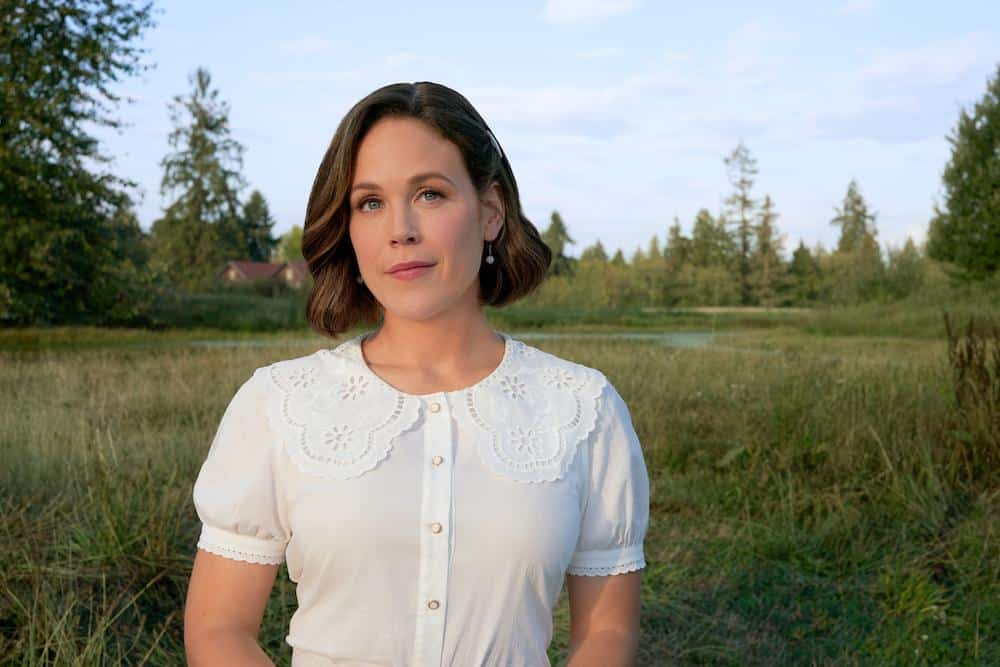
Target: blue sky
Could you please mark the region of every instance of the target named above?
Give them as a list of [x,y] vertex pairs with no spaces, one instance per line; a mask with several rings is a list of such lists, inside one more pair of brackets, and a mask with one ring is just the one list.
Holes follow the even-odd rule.
[[900,2],[853,0],[808,3],[674,2],[643,0],[555,0],[547,2],[284,2],[282,3],[164,1],[142,44],[155,68],[115,88],[136,101],[119,107],[118,116],[130,125],[120,133],[99,131],[116,173],[140,182],[139,219],[147,231],[167,203],[159,192],[161,158],[168,152],[169,99],[189,91],[188,75],[198,66],[207,67],[222,98],[230,103],[232,135],[245,146],[244,172],[250,187],[260,189],[270,203],[278,234],[303,221],[307,197],[319,162],[341,118],[356,101],[379,86],[400,81],[434,80],[457,89],[474,104],[494,130],[514,169],[527,216],[543,230],[553,209],[560,212],[577,244],[567,250],[574,256],[596,240],[630,254],[657,234],[662,244],[675,216],[686,232],[700,207],[718,213],[729,188],[723,159],[742,139],[759,162],[754,194],[774,199],[787,253],[801,240],[831,248],[838,234],[829,222],[852,177],[877,214],[878,240],[899,246],[909,235],[922,242],[934,202],[941,200],[940,175],[950,153],[947,138],[962,108],[972,108],[1000,63],[1000,2]]

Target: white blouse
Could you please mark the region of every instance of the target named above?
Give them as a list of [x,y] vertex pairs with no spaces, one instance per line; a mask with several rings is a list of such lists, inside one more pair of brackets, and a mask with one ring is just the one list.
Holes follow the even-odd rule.
[[626,403],[601,371],[558,357],[497,331],[506,340],[503,361],[490,375],[466,389],[417,395],[400,391],[373,373],[361,353],[362,333],[332,348],[258,368],[238,390],[225,411],[192,491],[202,528],[198,548],[236,560],[287,565],[290,579],[297,584],[297,605],[285,640],[292,648],[292,665],[473,666],[549,666],[547,651],[552,635],[552,611],[567,574],[603,577],[645,568],[643,545],[648,523],[649,483],[644,459]]

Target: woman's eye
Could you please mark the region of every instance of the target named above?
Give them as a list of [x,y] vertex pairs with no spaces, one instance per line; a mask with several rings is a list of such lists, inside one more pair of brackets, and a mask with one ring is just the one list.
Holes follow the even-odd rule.
[[363,211],[372,210],[365,208],[365,204],[369,202],[374,202],[378,200],[371,198],[367,198],[358,203],[357,208]]
[[[370,202],[378,202],[378,198],[365,198],[357,204],[357,208],[363,212],[375,210],[371,208],[366,208],[366,204]],[[425,199],[426,202],[435,201],[435,199],[443,196],[440,192],[433,190],[423,190],[419,196],[423,196],[429,194],[433,195],[434,199]]]

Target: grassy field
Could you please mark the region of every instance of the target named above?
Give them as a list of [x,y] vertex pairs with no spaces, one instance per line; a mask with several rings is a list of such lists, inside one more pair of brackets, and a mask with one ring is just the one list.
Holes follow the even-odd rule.
[[[1000,664],[1000,486],[992,462],[999,445],[972,432],[956,406],[945,345],[930,312],[896,316],[858,309],[842,315],[713,313],[726,333],[705,349],[671,349],[651,342],[544,340],[530,344],[603,370],[627,400],[651,477],[651,519],[646,545],[640,665]],[[333,344],[308,334],[252,334],[267,347],[193,347],[191,340],[248,335],[207,330],[144,332],[67,329],[0,332],[0,615],[0,664],[181,664],[183,603],[198,530],[190,489],[227,401],[255,367]],[[261,643],[278,664],[288,664],[290,649],[282,642],[296,599],[283,565],[262,628]],[[564,661],[568,635],[568,608],[564,590],[557,609],[552,664]],[[704,312],[678,318],[692,329]],[[911,321],[910,328],[887,329],[885,322]]]

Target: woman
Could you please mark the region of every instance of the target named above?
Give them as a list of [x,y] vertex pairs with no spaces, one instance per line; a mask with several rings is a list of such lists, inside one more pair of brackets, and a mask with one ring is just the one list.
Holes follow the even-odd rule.
[[294,665],[491,666],[547,666],[554,607],[565,577],[571,610],[571,667],[632,665],[637,651],[640,581],[648,516],[648,476],[626,404],[602,372],[534,348],[489,326],[482,306],[508,304],[531,292],[543,279],[552,255],[521,210],[516,182],[503,151],[479,114],[462,95],[440,84],[388,84],[363,99],[343,118],[320,165],[309,199],[302,247],[315,282],[306,312],[313,328],[333,337],[362,322],[380,326],[328,349],[258,368],[235,394],[222,419],[194,487],[193,498],[202,527],[185,610],[185,644],[190,665],[271,664],[255,640],[279,564],[297,584],[298,605],[286,638]]

